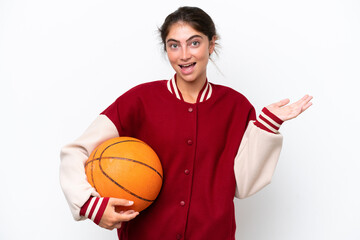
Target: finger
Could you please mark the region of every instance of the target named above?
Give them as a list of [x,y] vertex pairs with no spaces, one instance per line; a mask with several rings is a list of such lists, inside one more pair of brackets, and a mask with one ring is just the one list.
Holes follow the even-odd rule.
[[122,224],[122,222],[120,222],[116,224],[115,223],[114,228],[118,229],[121,228]]
[[309,102],[307,104],[302,107],[302,112],[309,108],[312,104],[313,103]]
[[135,212],[134,210],[129,210],[122,213],[116,213],[114,214],[109,218],[105,220],[103,218],[102,221],[98,224],[102,227],[107,229],[112,230],[116,228],[120,228],[122,222],[126,222],[131,220],[135,218],[138,214],[139,216],[139,212]]
[[104,223],[100,222],[99,226],[109,230],[112,230],[116,228],[120,228],[121,226],[121,222],[112,222]]
[[308,97],[305,101],[306,103],[310,102],[313,98],[313,96],[308,96]]
[[296,104],[303,105],[304,105],[312,99],[312,96],[309,96],[307,93],[306,95],[296,102]]
[[112,206],[130,206],[134,204],[134,203],[135,202],[124,199],[112,198],[111,198],[109,200],[109,204]]
[[305,100],[304,102],[308,103],[309,102],[314,98],[312,96],[308,96]]
[[301,106],[301,110],[303,111],[307,109],[307,108],[311,106],[310,100],[311,101],[313,97],[308,95],[305,95],[302,99],[298,101],[300,103],[297,103],[300,108]]
[[115,223],[109,226],[103,227],[109,230],[111,230],[121,228],[122,224],[122,222],[117,222],[119,223]]
[[291,101],[288,99],[284,99],[274,104],[277,105],[275,106],[281,107],[286,105]]
[[135,212],[134,210],[128,210],[124,212],[122,213],[124,214],[131,214]]
[[301,112],[300,113],[305,110],[304,108],[305,104],[306,106],[312,98],[312,96],[306,95],[305,96],[301,98],[301,99],[296,102],[291,104],[292,105],[288,105],[293,109],[299,109],[297,110]]
[[136,212],[132,210],[128,211],[124,212],[126,213],[120,214],[119,213],[118,220],[122,222],[127,221],[129,221],[133,219],[140,214],[138,213],[140,212]]

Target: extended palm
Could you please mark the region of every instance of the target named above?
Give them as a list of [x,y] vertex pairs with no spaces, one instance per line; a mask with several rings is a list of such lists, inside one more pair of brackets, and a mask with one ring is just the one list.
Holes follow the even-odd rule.
[[286,121],[295,118],[303,112],[313,104],[310,102],[313,97],[308,95],[305,95],[305,96],[296,102],[289,105],[287,105],[290,101],[289,99],[285,99],[267,106],[267,109],[279,118],[284,121]]

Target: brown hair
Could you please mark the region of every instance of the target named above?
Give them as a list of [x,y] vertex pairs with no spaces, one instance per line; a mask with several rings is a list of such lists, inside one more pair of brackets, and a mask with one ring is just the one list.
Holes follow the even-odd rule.
[[204,11],[197,7],[190,7],[186,6],[179,8],[174,12],[167,16],[163,24],[159,29],[160,34],[162,42],[164,47],[164,51],[166,51],[166,38],[169,32],[172,25],[178,22],[183,22],[188,24],[197,31],[202,33],[208,37],[210,42],[214,36],[218,37],[214,23],[210,16]]

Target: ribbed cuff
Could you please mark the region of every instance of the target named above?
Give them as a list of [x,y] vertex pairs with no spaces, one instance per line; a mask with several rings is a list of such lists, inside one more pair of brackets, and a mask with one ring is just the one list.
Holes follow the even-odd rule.
[[277,116],[270,112],[267,108],[263,108],[261,113],[257,119],[254,124],[258,127],[266,131],[273,133],[278,133],[278,131],[283,121],[277,117]]
[[80,211],[80,215],[83,216],[84,216],[90,219],[96,224],[98,225],[104,212],[109,200],[109,198],[90,197],[88,201],[83,205]]

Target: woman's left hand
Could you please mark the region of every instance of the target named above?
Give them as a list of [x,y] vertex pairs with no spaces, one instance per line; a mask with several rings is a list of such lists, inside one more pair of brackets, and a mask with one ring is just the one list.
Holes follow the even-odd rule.
[[285,99],[267,106],[267,109],[272,113],[282,120],[285,121],[295,118],[307,109],[313,104],[310,102],[313,97],[308,95],[305,95],[305,96],[296,102],[289,105],[287,105],[290,101],[289,99]]

